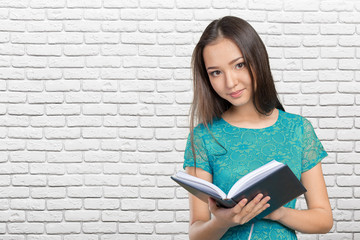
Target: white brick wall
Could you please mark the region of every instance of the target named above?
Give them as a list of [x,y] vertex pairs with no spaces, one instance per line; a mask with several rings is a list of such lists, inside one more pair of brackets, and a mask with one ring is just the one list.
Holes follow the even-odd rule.
[[[356,0],[265,0],[165,0],[53,0],[0,0],[0,240],[75,240],[79,239],[108,240],[116,239],[137,240],[176,240],[187,239],[188,225],[188,208],[187,193],[168,178],[182,167],[182,160],[187,134],[189,108],[192,97],[189,65],[192,51],[202,31],[211,20],[227,15],[239,16],[249,21],[257,30],[267,46],[278,91],[287,111],[300,114],[310,119],[329,154],[329,158],[324,161],[324,173],[334,214],[335,223],[331,233],[324,235],[311,235],[299,234],[299,240],[360,239],[360,72],[360,2]],[[302,198],[298,206],[306,206]]]

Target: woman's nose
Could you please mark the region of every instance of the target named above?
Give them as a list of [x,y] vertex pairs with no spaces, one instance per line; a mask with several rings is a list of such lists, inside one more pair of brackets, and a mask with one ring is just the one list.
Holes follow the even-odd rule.
[[225,76],[226,86],[229,88],[234,88],[232,87],[236,86],[237,82],[237,80],[235,76],[230,72],[226,73]]

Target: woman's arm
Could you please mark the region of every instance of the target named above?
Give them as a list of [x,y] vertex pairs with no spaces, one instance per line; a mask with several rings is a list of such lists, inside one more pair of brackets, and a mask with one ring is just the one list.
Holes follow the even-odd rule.
[[[247,200],[244,199],[238,203],[235,207],[228,209],[217,207],[214,200],[210,199],[208,204],[189,194],[190,212],[190,220],[189,239],[194,240],[198,239],[217,240],[223,236],[230,227],[241,224],[245,224],[268,207],[267,201],[269,201],[270,197],[263,198],[262,194],[260,194],[247,204]],[[196,176],[212,183],[212,175],[198,167],[196,170]],[[195,175],[195,167],[187,167],[186,170],[190,175]],[[213,217],[210,216],[212,212]]]
[[305,194],[308,210],[298,210],[282,207],[265,217],[266,218],[277,221],[290,228],[303,233],[326,233],[330,231],[333,225],[332,212],[328,197],[325,183],[322,171],[321,163],[318,163],[315,167],[301,174],[301,181],[307,190]]

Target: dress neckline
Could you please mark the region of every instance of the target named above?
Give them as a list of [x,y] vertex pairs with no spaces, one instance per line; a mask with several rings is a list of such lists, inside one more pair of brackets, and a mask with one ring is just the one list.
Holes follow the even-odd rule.
[[280,121],[281,116],[283,112],[282,110],[278,109],[278,115],[277,119],[275,123],[269,126],[262,128],[248,128],[240,127],[233,125],[229,123],[221,117],[220,120],[222,122],[226,125],[232,127],[232,128],[240,130],[240,129],[244,130],[261,131],[271,129],[278,125]]

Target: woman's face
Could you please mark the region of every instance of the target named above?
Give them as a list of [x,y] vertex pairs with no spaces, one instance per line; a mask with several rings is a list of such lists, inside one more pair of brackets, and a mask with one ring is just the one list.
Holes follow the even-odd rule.
[[248,106],[253,106],[252,97],[253,91],[251,82],[252,82],[248,69],[250,67],[245,64],[242,53],[236,44],[231,40],[224,38],[220,38],[213,43],[206,46],[203,51],[203,56],[205,65],[212,87],[219,96],[228,101],[235,107]]

